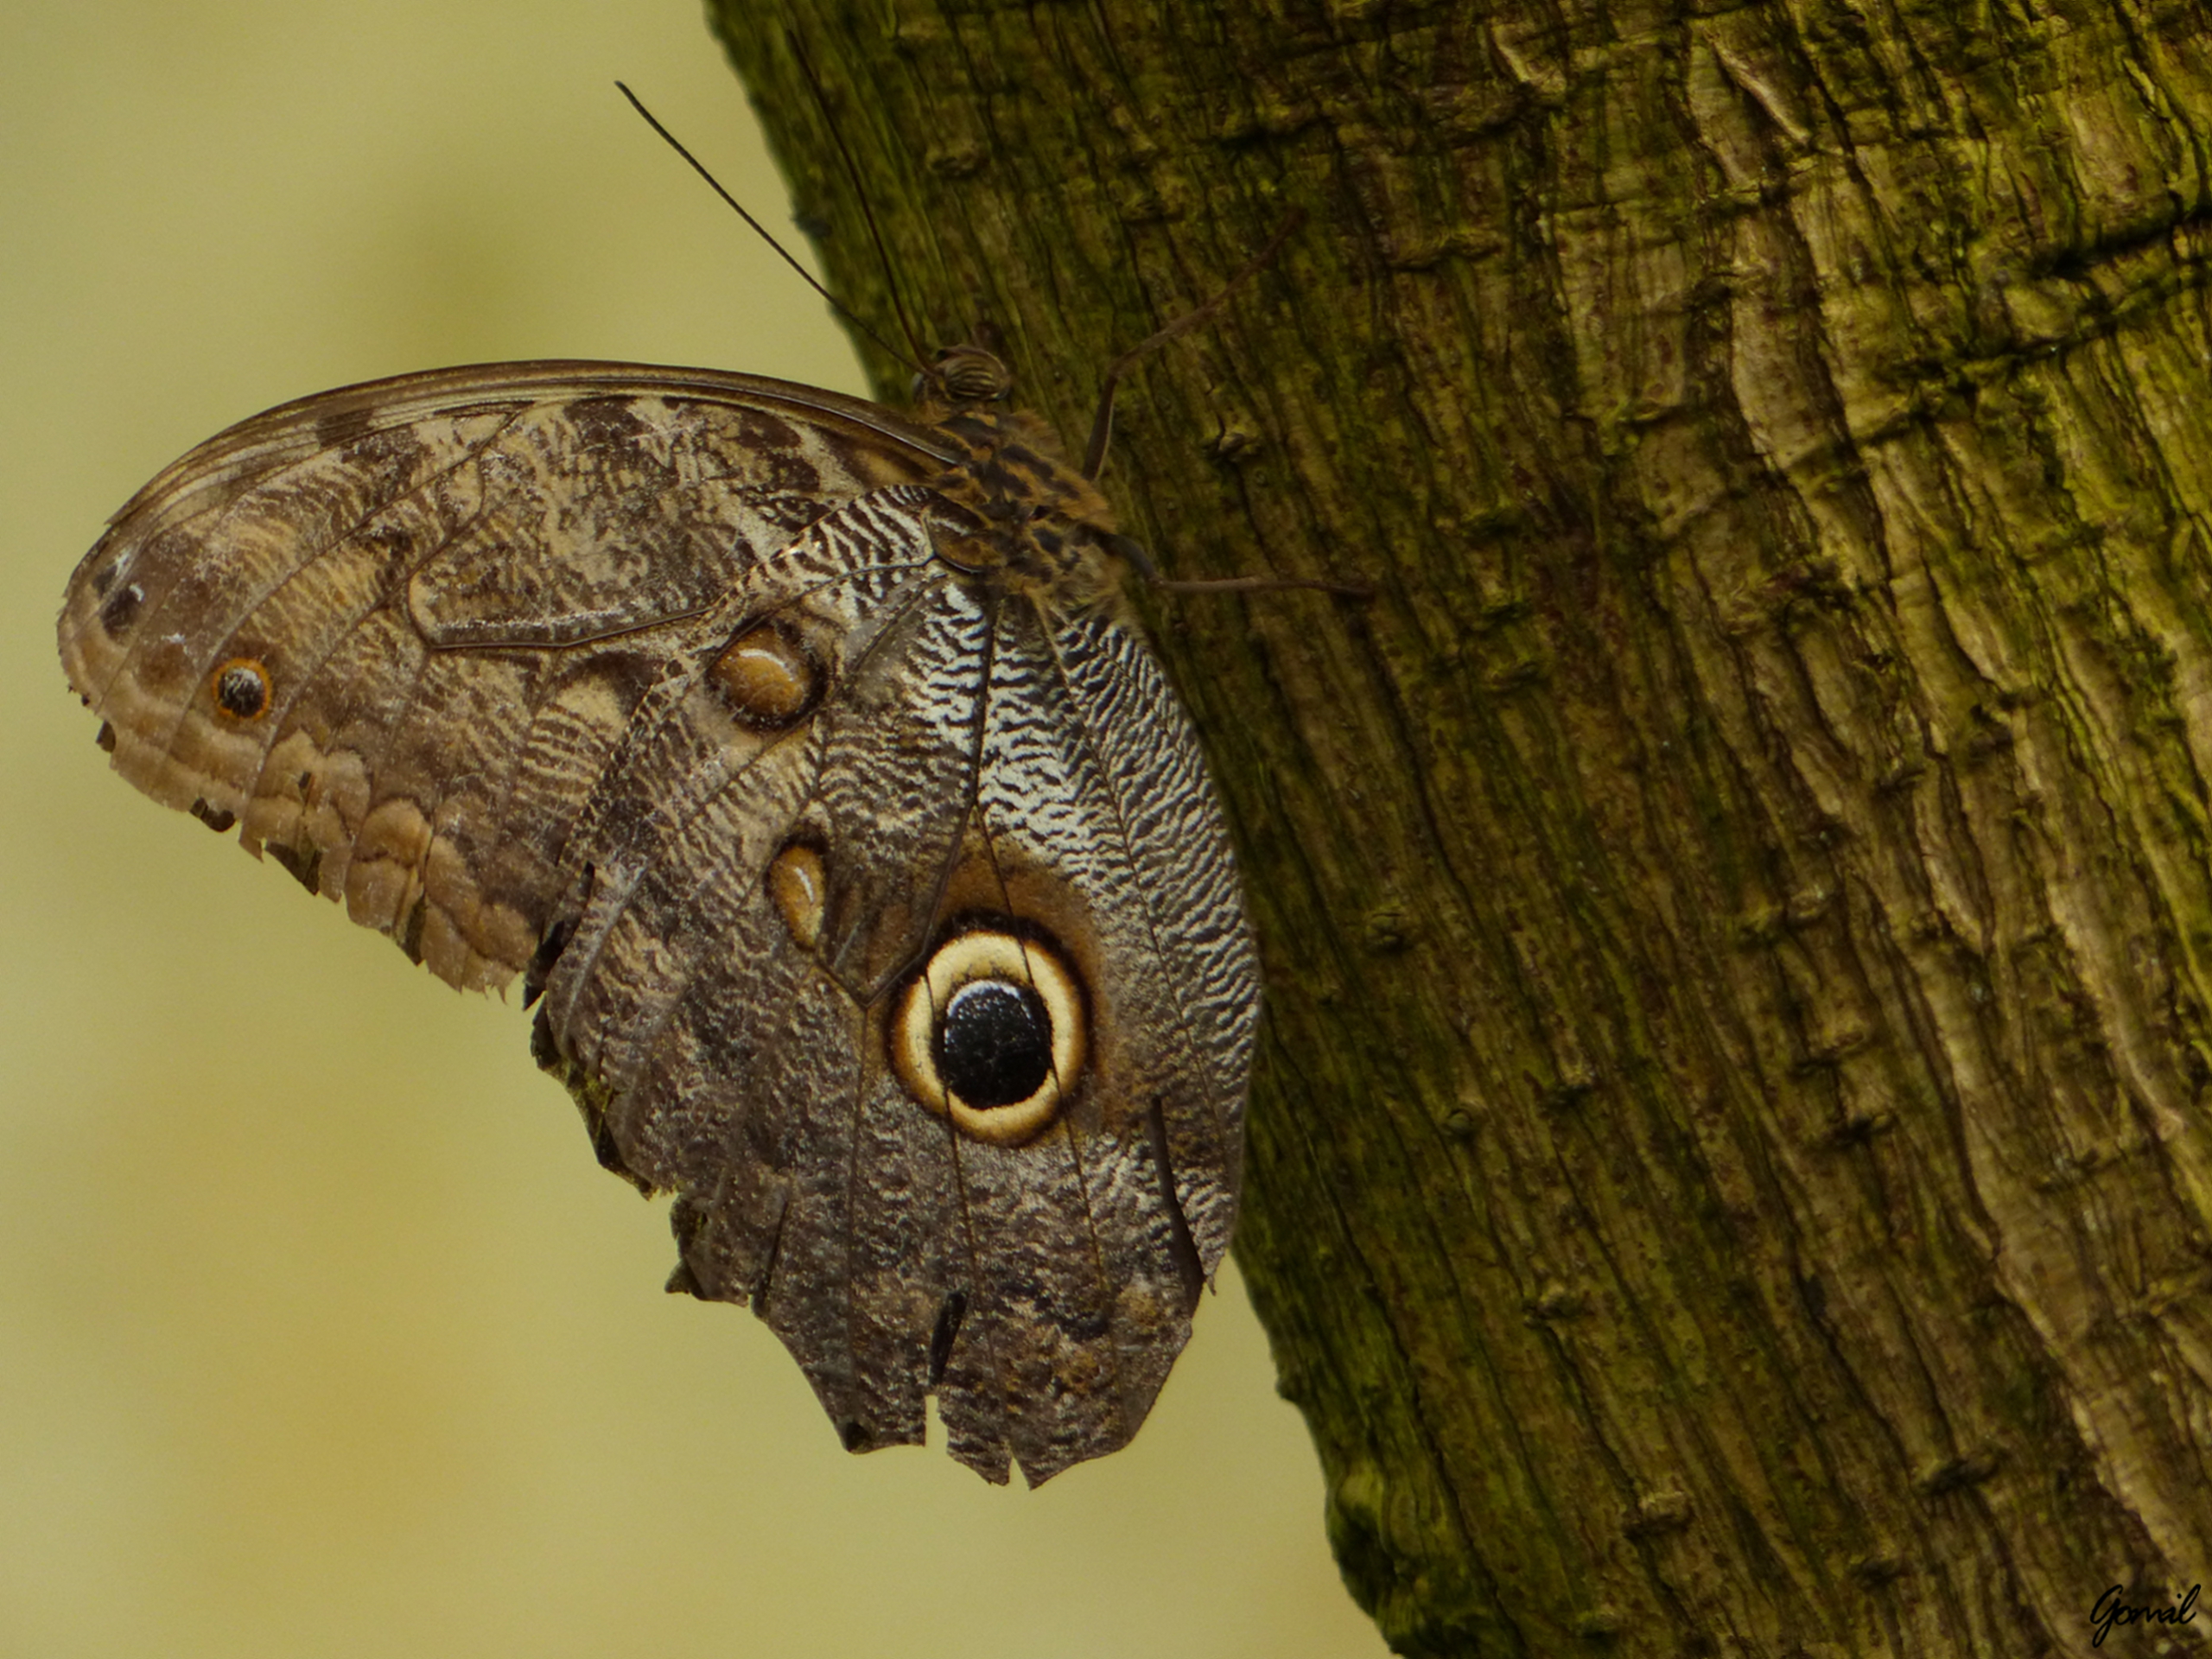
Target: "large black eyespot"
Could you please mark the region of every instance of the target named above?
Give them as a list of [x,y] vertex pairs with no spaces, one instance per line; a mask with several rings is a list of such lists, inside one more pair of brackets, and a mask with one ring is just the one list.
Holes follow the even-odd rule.
[[897,999],[888,1038],[894,1071],[911,1096],[975,1138],[999,1144],[1020,1144],[1048,1127],[1082,1072],[1088,1034],[1083,995],[1071,969],[1052,944],[988,925],[955,936],[939,945]]
[[1033,1096],[1052,1071],[1052,1022],[1040,1000],[1032,988],[999,980],[978,980],[961,986],[945,1007],[937,1036],[937,1058],[940,1075],[949,1090],[981,1109],[995,1109]]

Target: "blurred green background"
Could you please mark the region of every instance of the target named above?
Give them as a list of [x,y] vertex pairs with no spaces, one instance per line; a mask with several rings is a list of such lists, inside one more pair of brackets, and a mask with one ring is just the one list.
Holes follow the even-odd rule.
[[663,1213],[597,1169],[566,1096],[531,1066],[518,1009],[453,994],[292,882],[112,778],[57,669],[51,623],[67,571],[132,490],[196,441],[272,403],[349,381],[452,362],[563,355],[722,365],[861,390],[849,353],[819,306],[626,110],[610,83],[624,75],[766,219],[785,220],[783,192],[692,0],[18,4],[0,52],[1,619],[8,701],[0,1005],[0,1652],[8,1655],[695,1655],[1379,1656],[1382,1643],[1344,1593],[1322,1538],[1322,1484],[1300,1420],[1274,1396],[1266,1347],[1232,1268],[1138,1441],[1035,1492],[989,1489],[933,1449],[848,1458],[780,1345],[747,1313],[660,1294],[673,1255]]

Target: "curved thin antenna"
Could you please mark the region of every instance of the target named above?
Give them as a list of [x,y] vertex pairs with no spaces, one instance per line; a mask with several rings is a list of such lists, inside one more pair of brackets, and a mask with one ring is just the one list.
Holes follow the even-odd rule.
[[1304,208],[1294,207],[1261,251],[1245,264],[1206,302],[1171,322],[1112,360],[1103,376],[1091,432],[1084,454],[1082,476],[1096,480],[1103,468],[1111,434],[1113,408],[1117,384],[1128,370],[1141,357],[1212,319],[1221,310],[1240,286],[1274,258],[1285,242],[1306,222]]
[[636,111],[714,190],[798,275],[838,313],[892,358],[906,362],[918,372],[927,372],[920,364],[906,359],[874,331],[868,323],[817,281],[719,181],[703,164],[658,121],[627,85],[619,79],[614,83]]
[[873,211],[858,168],[844,139],[825,92],[796,31],[786,29],[786,40],[814,97],[855,193],[879,262],[894,313],[916,359],[926,355],[929,349],[922,342],[903,303],[895,268]]

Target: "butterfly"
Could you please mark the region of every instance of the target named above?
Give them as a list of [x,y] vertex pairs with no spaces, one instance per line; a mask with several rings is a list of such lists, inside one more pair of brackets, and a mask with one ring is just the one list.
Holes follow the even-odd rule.
[[58,626],[62,664],[125,779],[265,855],[458,988],[524,987],[534,1057],[575,1096],[600,1161],[645,1192],[674,1194],[675,1292],[750,1304],[798,1360],[848,1450],[922,1442],[933,1396],[951,1455],[996,1483],[1016,1464],[1030,1484],[1127,1443],[1160,1390],[1233,1230],[1260,987],[1233,855],[1198,742],[1122,593],[1128,544],[1090,474],[1063,461],[1041,422],[1003,407],[1010,377],[987,350],[940,353],[913,415],[799,384],[699,370],[552,360],[439,370],[335,391],[272,409],[200,445],[137,493],[75,569]]

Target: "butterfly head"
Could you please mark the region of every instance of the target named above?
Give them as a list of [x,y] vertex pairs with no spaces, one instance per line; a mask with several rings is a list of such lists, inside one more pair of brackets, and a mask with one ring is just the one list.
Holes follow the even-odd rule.
[[1014,385],[1011,371],[1001,358],[980,346],[969,344],[947,347],[937,353],[926,370],[914,377],[910,395],[921,413],[938,420],[963,411],[980,410],[1005,402]]

